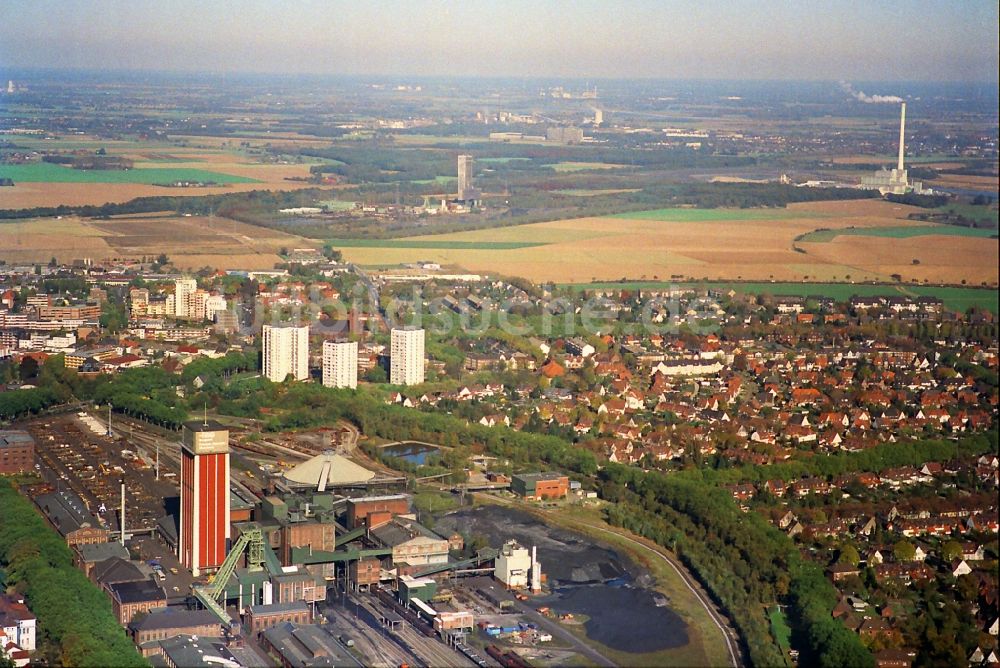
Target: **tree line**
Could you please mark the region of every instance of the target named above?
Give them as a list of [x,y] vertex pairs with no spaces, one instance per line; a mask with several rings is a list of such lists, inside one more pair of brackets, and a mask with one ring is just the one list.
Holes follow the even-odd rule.
[[28,500],[21,496],[9,481],[0,479],[0,566],[6,574],[6,585],[24,594],[28,606],[37,618],[41,651],[53,664],[97,668],[116,666],[148,666],[122,631],[108,598],[74,566],[72,553],[61,537],[47,525]]

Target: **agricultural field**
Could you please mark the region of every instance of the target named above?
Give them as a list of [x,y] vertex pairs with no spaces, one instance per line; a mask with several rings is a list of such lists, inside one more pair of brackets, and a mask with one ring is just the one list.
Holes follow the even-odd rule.
[[620,194],[624,193],[639,192],[639,189],[564,189],[552,191],[555,193],[563,195],[579,197],[592,197],[596,196]]
[[435,236],[408,239],[389,239],[385,240],[371,239],[336,239],[324,241],[340,249],[349,248],[385,248],[408,249],[441,249],[464,250],[511,250],[546,245],[542,242],[512,241],[462,241],[440,240]]
[[839,236],[846,236],[850,235],[899,239],[923,236],[956,236],[989,238],[998,236],[996,229],[962,227],[951,225],[916,225],[909,227],[883,227],[836,229],[818,230],[805,235],[798,240],[804,242],[827,242],[832,241]]
[[563,161],[549,165],[553,170],[559,173],[593,170],[599,170],[616,169],[628,167],[628,165],[596,162]]
[[66,263],[78,258],[90,257],[96,260],[111,257],[154,257],[164,252],[174,265],[182,269],[199,269],[206,266],[221,269],[270,269],[281,260],[277,252],[283,247],[313,246],[312,241],[293,235],[249,225],[221,217],[183,217],[150,214],[118,217],[98,220],[73,217],[0,221],[0,258],[10,263],[48,262],[51,257]]
[[[248,191],[257,189],[288,190],[308,187],[309,162],[280,164],[259,162],[257,156],[249,152],[253,147],[235,148],[230,139],[204,137],[188,138],[175,137],[169,142],[106,140],[86,136],[69,139],[17,136],[16,142],[21,148],[67,154],[90,153],[104,148],[107,156],[133,160],[133,170],[77,170],[51,163],[0,164],[0,178],[12,178],[16,185],[0,189],[0,208],[11,209],[58,206],[100,205],[110,202],[121,203],[138,197],[157,196],[198,196]],[[157,184],[171,183],[179,180],[210,181],[220,185],[209,187],[165,187]]]
[[175,167],[139,167],[125,170],[113,169],[76,169],[56,164],[44,163],[34,163],[21,165],[0,165],[0,178],[10,178],[16,183],[89,183],[93,184],[116,183],[143,184],[149,185],[168,184],[179,181],[198,182],[212,182],[221,184],[238,183],[259,183],[256,179],[200,169]]
[[513,242],[536,244],[528,247],[401,248],[388,241],[376,241],[364,247],[344,247],[345,258],[363,265],[386,265],[426,260],[475,271],[520,276],[539,282],[586,283],[596,280],[738,280],[835,282],[892,281],[896,273],[905,284],[913,281],[976,285],[997,283],[998,248],[996,239],[935,235],[896,238],[844,235],[823,243],[799,243],[803,251],[795,251],[796,238],[818,229],[912,228],[914,223],[906,217],[919,209],[878,200],[796,203],[785,209],[673,209],[547,222],[513,227],[407,238],[411,241],[482,243]]

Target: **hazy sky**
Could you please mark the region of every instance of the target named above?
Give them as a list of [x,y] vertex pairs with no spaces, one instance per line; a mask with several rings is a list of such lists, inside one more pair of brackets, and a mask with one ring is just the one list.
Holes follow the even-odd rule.
[[0,0],[0,67],[37,67],[356,74],[888,80],[998,80],[998,6],[996,0],[825,0],[688,0],[491,0],[312,1],[303,0]]

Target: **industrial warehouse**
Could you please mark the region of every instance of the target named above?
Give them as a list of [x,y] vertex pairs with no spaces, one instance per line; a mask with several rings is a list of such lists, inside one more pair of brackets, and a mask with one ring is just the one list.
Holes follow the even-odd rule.
[[[75,552],[77,566],[108,596],[115,616],[146,658],[179,666],[191,653],[212,656],[227,665],[435,665],[528,666],[588,655],[588,647],[566,629],[576,621],[570,609],[561,610],[535,541],[547,544],[541,551],[551,557],[553,538],[542,531],[525,534],[523,522],[509,534],[486,526],[481,532],[462,530],[461,513],[435,518],[417,510],[407,479],[353,455],[335,439],[302,446],[300,453],[282,445],[278,455],[251,474],[246,466],[248,455],[260,464],[264,446],[233,437],[228,426],[207,417],[186,423],[172,443],[136,425],[82,412],[33,421],[22,431],[0,432],[3,441],[35,455],[43,482],[26,489],[39,511]],[[558,502],[575,492],[582,499],[578,484],[555,472],[529,472],[508,476],[481,476],[486,490],[530,502]],[[565,582],[592,585],[619,578],[623,573],[610,565],[584,576],[565,574]],[[476,484],[452,491],[462,499]],[[602,555],[587,554],[581,560],[598,563]]]

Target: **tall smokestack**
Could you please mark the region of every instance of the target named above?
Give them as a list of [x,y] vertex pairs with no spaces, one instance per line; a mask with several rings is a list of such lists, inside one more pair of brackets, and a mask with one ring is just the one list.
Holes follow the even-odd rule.
[[900,122],[899,145],[898,163],[897,168],[901,173],[904,168],[905,126],[906,106],[905,102],[901,104],[901,118]]
[[532,545],[531,568],[531,591],[538,594],[541,590],[541,576],[540,565],[537,559],[537,547]]
[[120,528],[121,532],[120,541],[123,547],[125,544],[125,539],[126,535],[125,530],[125,480],[123,475],[120,480],[121,492],[120,507]]

